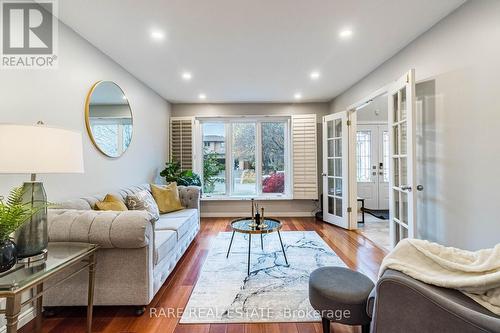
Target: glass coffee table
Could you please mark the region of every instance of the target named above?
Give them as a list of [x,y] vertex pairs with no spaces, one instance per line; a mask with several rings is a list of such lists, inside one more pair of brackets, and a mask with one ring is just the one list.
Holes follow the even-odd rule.
[[226,258],[230,257],[229,256],[235,233],[237,232],[239,233],[248,234],[248,252],[247,275],[250,275],[251,242],[251,236],[256,234],[260,234],[261,244],[261,248],[263,251],[263,234],[269,234],[267,233],[277,232],[284,258],[287,266],[289,266],[282,240],[280,230],[282,227],[282,223],[278,220],[270,218],[265,218],[262,223],[258,226],[254,226],[254,221],[250,218],[239,218],[231,222],[231,226],[233,230],[231,239],[227,253]]

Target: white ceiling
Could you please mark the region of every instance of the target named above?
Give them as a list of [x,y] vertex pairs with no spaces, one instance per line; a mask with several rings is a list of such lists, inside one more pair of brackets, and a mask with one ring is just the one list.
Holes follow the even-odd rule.
[[[463,0],[238,0],[59,0],[59,17],[64,22],[169,101],[176,102],[199,102],[198,95],[204,92],[207,96],[206,102],[291,102],[296,92],[301,92],[303,101],[328,101],[351,86],[463,3]],[[153,29],[164,31],[166,39],[156,42],[150,37]],[[339,38],[339,30],[351,28],[354,36],[346,41]],[[322,76],[314,82],[309,77],[311,70],[319,70]],[[188,83],[181,78],[181,73],[187,70],[194,76]]]

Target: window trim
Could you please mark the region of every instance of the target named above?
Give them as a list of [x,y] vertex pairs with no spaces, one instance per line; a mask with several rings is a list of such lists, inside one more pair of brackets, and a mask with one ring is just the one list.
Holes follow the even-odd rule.
[[[194,167],[195,172],[199,174],[203,181],[203,123],[223,123],[225,130],[225,141],[224,148],[226,159],[226,168],[225,172],[226,180],[225,184],[226,188],[226,193],[222,195],[202,195],[202,200],[210,201],[223,200],[243,200],[253,198],[260,200],[292,200],[292,181],[293,177],[292,172],[291,125],[291,116],[235,116],[233,117],[195,117],[195,133],[194,137],[197,148],[193,157]],[[232,130],[232,123],[252,122],[256,124],[256,147],[255,151],[256,195],[234,195],[234,186],[232,177],[233,173]],[[262,124],[267,122],[283,122],[285,135],[284,145],[285,179],[285,189],[284,193],[262,193]]]

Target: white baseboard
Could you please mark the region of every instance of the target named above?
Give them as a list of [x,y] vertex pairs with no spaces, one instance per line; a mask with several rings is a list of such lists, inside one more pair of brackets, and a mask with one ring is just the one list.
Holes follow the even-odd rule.
[[[250,214],[248,211],[246,212],[201,212],[201,217],[240,217],[249,216]],[[269,211],[268,216],[277,217],[312,217],[315,215],[310,212],[312,211],[307,211],[305,212],[270,212]]]

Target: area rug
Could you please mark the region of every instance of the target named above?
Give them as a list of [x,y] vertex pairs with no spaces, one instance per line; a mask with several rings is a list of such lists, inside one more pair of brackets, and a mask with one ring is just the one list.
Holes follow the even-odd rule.
[[311,306],[308,299],[308,281],[310,273],[317,268],[325,266],[347,266],[315,231],[290,231],[281,233],[289,264],[287,268],[276,232],[264,236],[264,250],[261,250],[260,238],[257,234],[252,237],[251,272],[247,277],[248,235],[236,233],[229,258],[225,259],[231,236],[230,232],[219,233],[213,243],[191,296],[181,318],[181,323],[244,323],[267,322],[296,322],[317,321],[321,319]]

